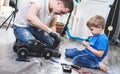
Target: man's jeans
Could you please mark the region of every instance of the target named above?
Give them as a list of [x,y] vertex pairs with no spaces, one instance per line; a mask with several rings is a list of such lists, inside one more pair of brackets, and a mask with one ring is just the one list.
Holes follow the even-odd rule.
[[51,37],[44,31],[42,30],[40,31],[36,28],[32,26],[26,27],[19,27],[14,25],[13,27],[15,36],[16,36],[16,40],[17,39],[21,42],[26,42],[30,40],[36,39],[44,43],[45,43],[51,47],[51,49],[52,49],[56,48],[53,46],[53,42]]
[[83,50],[79,50],[75,48],[71,48],[73,49],[66,49],[65,54],[66,57],[74,59],[72,60],[73,64],[78,65],[83,67],[92,68],[99,68],[98,62],[95,61],[95,59]]

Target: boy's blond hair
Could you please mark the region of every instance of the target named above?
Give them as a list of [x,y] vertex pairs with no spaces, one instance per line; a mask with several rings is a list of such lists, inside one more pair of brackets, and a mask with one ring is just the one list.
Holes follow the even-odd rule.
[[99,15],[96,15],[92,17],[88,20],[87,25],[89,27],[93,27],[91,26],[97,27],[101,26],[103,30],[105,25],[105,21],[104,17],[103,17]]

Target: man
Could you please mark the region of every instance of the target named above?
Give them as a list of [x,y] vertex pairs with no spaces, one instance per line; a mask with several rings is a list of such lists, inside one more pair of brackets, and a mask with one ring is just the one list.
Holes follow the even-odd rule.
[[16,15],[14,22],[14,33],[16,37],[16,39],[20,41],[21,42],[31,43],[30,40],[32,40],[36,39],[42,42],[47,44],[48,45],[53,49],[56,49],[58,46],[60,42],[60,40],[59,35],[55,32],[56,30],[56,15],[62,15],[67,13],[72,12],[74,4],[73,6],[73,0],[23,0],[23,2],[22,2],[18,12]]

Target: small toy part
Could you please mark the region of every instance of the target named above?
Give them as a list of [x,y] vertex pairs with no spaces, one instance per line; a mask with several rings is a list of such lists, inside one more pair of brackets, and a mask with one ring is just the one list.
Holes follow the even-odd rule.
[[31,61],[26,58],[22,57],[19,57],[15,60],[17,61],[28,62],[29,62]]
[[78,70],[82,67],[75,65],[71,65],[71,67],[76,69]]
[[66,72],[71,73],[72,71],[71,65],[63,64],[65,65],[62,65],[63,72]]

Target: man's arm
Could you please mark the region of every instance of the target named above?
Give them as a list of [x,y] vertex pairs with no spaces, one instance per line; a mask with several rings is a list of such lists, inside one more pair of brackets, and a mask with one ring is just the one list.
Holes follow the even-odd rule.
[[32,24],[34,26],[45,31],[49,33],[53,31],[41,21],[38,16],[38,9],[35,3],[31,3],[31,4],[28,11],[26,18],[26,20]]

